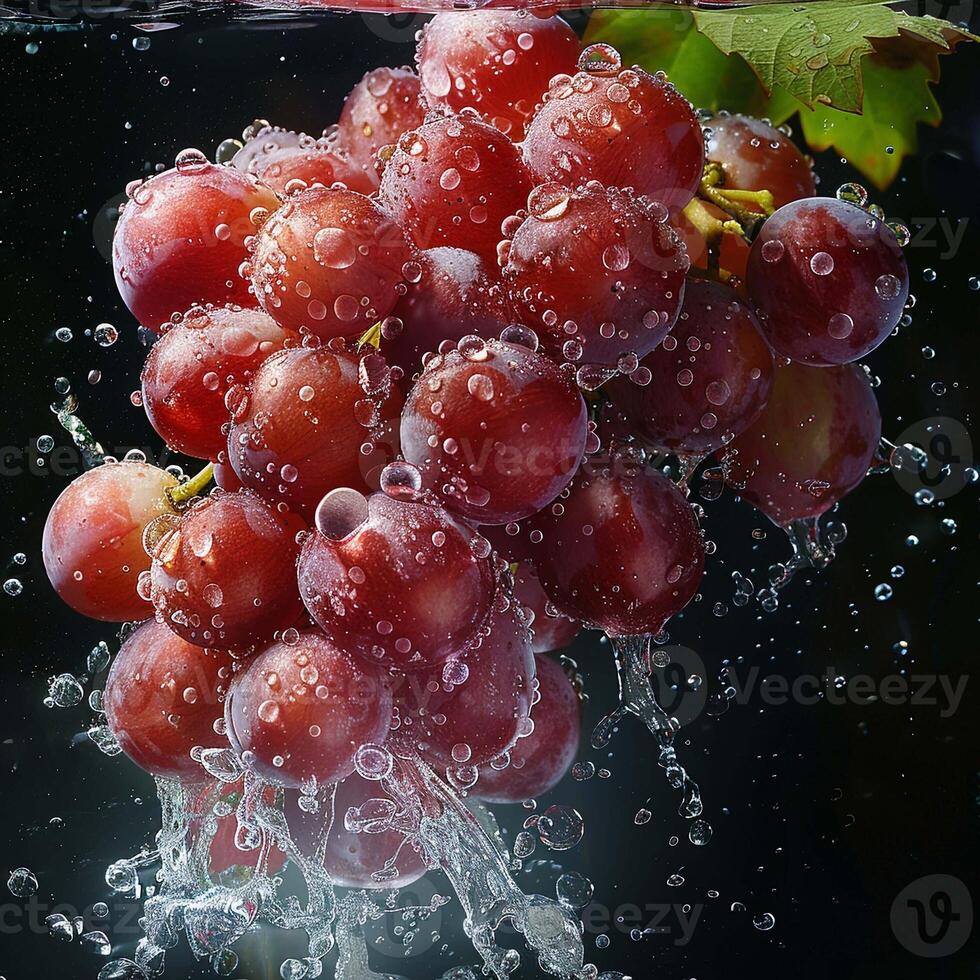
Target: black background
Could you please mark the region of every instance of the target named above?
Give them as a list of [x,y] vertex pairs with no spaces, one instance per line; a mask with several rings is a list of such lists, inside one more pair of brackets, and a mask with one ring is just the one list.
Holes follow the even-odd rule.
[[[72,473],[37,466],[33,442],[44,433],[69,446],[49,410],[55,377],[69,378],[85,419],[110,451],[160,446],[130,397],[143,355],[132,320],[116,296],[106,252],[108,212],[126,182],[192,145],[209,152],[257,116],[314,133],[335,120],[344,94],[369,67],[410,62],[414,23],[348,15],[301,23],[190,21],[175,30],[140,35],[128,22],[107,19],[73,32],[0,35],[5,134],[0,170],[0,328],[3,346],[3,530],[0,562],[25,585],[17,598],[0,593],[0,874],[23,864],[38,874],[40,920],[62,902],[82,912],[108,897],[104,866],[149,842],[159,820],[151,781],[122,758],[106,759],[81,735],[92,720],[87,708],[47,709],[42,704],[49,675],[84,672],[87,651],[102,637],[115,649],[114,629],[80,619],[56,601],[40,565],[40,535],[45,513]],[[585,841],[567,854],[535,854],[590,876],[606,909],[662,903],[703,905],[691,942],[680,947],[676,931],[633,941],[627,933],[640,922],[612,923],[608,950],[585,941],[590,960],[638,978],[976,976],[975,946],[933,960],[914,956],[900,945],[889,922],[892,902],[905,885],[927,874],[971,876],[977,832],[976,680],[971,680],[958,711],[945,719],[937,706],[764,703],[757,694],[716,718],[704,713],[680,735],[681,757],[701,785],[714,836],[707,847],[691,846],[645,730],[628,721],[605,752],[583,749],[581,757],[612,770],[609,780],[565,781],[550,800],[575,805],[587,821]],[[725,661],[779,676],[920,673],[969,676],[976,659],[977,516],[975,487],[933,507],[921,507],[888,475],[869,479],[838,511],[851,533],[829,571],[792,582],[776,614],[732,606],[734,569],[762,584],[767,566],[788,552],[780,531],[729,494],[708,507],[707,532],[718,545],[700,600],[670,627],[671,639],[702,656],[710,694]],[[932,416],[952,416],[972,427],[980,304],[967,279],[979,274],[980,51],[964,46],[945,65],[938,96],[946,117],[939,130],[920,130],[923,152],[906,163],[893,190],[874,198],[916,228],[940,218],[968,221],[966,236],[953,256],[934,229],[908,249],[916,304],[912,323],[870,357],[887,436]],[[94,977],[102,961],[49,935],[0,884],[0,977]],[[379,955],[376,968],[426,980],[473,959],[452,905],[442,917],[447,954],[438,947],[401,963]],[[589,634],[572,651],[587,678],[590,726],[615,697],[609,649]],[[236,977],[267,980],[297,947],[265,933],[246,939]],[[854,175],[828,152],[818,162],[825,194]],[[546,862],[518,878],[523,887],[553,893],[555,868]],[[211,976],[182,948],[172,956],[167,977]],[[121,329],[117,345],[101,349],[85,332],[106,320]],[[116,955],[131,954],[136,938],[114,911]],[[497,808],[511,839],[527,814],[520,808]],[[876,602],[873,588],[883,581],[895,587],[891,601]],[[760,932],[751,921],[768,911],[776,927]],[[632,818],[645,805],[654,815],[643,827]],[[67,345],[53,338],[62,325],[75,333]],[[133,50],[135,36],[151,38],[149,51]],[[957,521],[955,535],[941,533],[943,518]],[[731,608],[721,619],[711,612],[719,600]],[[98,386],[85,380],[92,368],[103,372]],[[26,567],[11,564],[14,552],[27,553]],[[905,658],[892,648],[906,640]]]

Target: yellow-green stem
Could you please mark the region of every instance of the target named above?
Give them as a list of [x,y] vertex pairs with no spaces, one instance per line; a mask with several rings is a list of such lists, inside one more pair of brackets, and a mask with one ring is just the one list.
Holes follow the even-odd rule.
[[213,463],[208,463],[202,470],[186,481],[168,490],[168,496],[174,508],[179,508],[201,492],[212,481],[214,470]]

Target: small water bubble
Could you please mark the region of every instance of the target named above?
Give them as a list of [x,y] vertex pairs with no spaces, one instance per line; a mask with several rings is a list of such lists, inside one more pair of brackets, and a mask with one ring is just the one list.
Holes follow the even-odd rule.
[[588,878],[576,872],[568,872],[559,877],[556,884],[556,894],[559,901],[562,905],[575,910],[583,908],[588,905],[592,898],[594,891],[594,885]]
[[106,347],[111,347],[116,343],[119,337],[119,332],[114,326],[108,323],[100,323],[94,330],[93,335],[96,342],[99,346]]
[[935,270],[931,268],[924,269],[922,274],[923,280],[930,283],[935,282],[937,278],[937,274]]
[[107,956],[111,954],[112,949],[111,944],[104,932],[98,931],[91,931],[82,935],[80,941],[81,946],[88,951],[99,956]]
[[3,582],[3,589],[6,594],[12,597],[19,596],[23,591],[23,584],[18,578],[9,578]]
[[713,831],[712,827],[706,820],[698,818],[691,822],[688,835],[690,842],[698,846],[702,846],[708,843],[712,837]]
[[69,327],[60,327],[55,332],[55,337],[59,342],[66,343],[70,342],[73,338],[73,333]]
[[23,867],[15,869],[11,872],[6,885],[13,896],[20,898],[27,898],[37,893],[38,889],[38,881],[36,877],[29,869]]
[[775,917],[770,913],[767,912],[752,919],[752,924],[757,930],[764,931],[771,930],[775,924]]
[[148,50],[151,46],[151,42],[150,38],[143,36],[138,36],[132,39],[132,46],[134,50],[141,52]]
[[584,822],[582,817],[574,808],[561,805],[553,805],[542,814],[536,828],[542,843],[552,849],[561,851],[571,849],[581,841],[584,833]]
[[875,587],[874,594],[876,599],[881,602],[888,601],[893,595],[893,589],[888,583],[881,583]]
[[76,706],[83,700],[84,694],[82,686],[75,676],[69,673],[63,673],[51,679],[49,683],[48,697],[45,702],[47,704],[49,699],[53,706],[64,708]]
[[952,535],[956,533],[957,527],[956,521],[951,518],[945,518],[940,523],[940,528],[941,532],[947,535]]

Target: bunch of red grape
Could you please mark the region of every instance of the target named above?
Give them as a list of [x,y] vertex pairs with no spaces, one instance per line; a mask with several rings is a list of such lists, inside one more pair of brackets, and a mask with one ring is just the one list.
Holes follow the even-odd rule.
[[[337,125],[318,138],[255,123],[237,153],[213,164],[198,150],[180,152],[174,169],[129,186],[112,248],[118,290],[140,325],[157,335],[142,373],[142,401],[150,423],[169,447],[211,463],[218,488],[201,496],[210,472],[186,484],[148,463],[107,461],[70,484],[49,512],[43,561],[57,593],[81,614],[108,621],[146,620],[126,636],[107,683],[104,712],[124,752],[150,773],[192,782],[206,778],[191,749],[229,747],[293,809],[307,787],[340,782],[341,811],[383,795],[377,782],[393,758],[419,758],[485,800],[520,801],[551,789],[571,765],[579,743],[580,698],[551,652],[569,644],[583,622],[615,636],[654,635],[698,593],[705,551],[694,510],[680,487],[649,461],[662,451],[693,463],[717,452],[737,492],[781,525],[825,512],[865,476],[879,440],[880,417],[866,374],[854,364],[897,326],[909,288],[901,247],[880,214],[843,200],[816,197],[810,165],[784,133],[742,116],[702,120],[662,74],[622,66],[611,47],[585,49],[562,19],[492,11],[437,15],[419,36],[418,70],[377,68],[351,91]],[[341,819],[324,859],[339,881],[366,885],[400,843],[397,834],[358,835]],[[228,828],[219,830],[212,868],[234,863]],[[401,862],[402,880],[424,871],[423,860]]]

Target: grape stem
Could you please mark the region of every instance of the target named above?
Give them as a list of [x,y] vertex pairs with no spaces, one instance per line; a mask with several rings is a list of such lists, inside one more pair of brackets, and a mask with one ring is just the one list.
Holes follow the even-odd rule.
[[382,336],[381,331],[381,321],[379,321],[361,335],[357,343],[358,350],[368,345],[372,346],[376,349],[380,349],[381,340]]
[[752,240],[761,225],[775,210],[773,197],[770,191],[766,190],[749,191],[724,188],[725,176],[723,168],[715,162],[708,162],[705,166],[698,192],[701,198],[717,207],[730,216],[737,225],[741,234],[748,240]]
[[201,471],[186,481],[171,488],[167,492],[168,498],[175,509],[179,509],[190,500],[198,495],[212,481],[214,470],[213,463],[208,463]]

